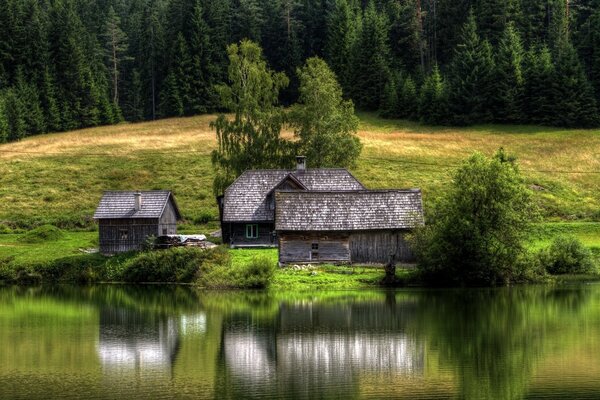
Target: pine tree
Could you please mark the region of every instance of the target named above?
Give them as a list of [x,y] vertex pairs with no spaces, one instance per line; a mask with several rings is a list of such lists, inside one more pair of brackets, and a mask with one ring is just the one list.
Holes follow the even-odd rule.
[[419,106],[419,98],[415,82],[409,74],[403,80],[402,84],[399,89],[398,101],[399,115],[402,118],[414,119],[417,118]]
[[119,16],[115,13],[114,8],[110,5],[107,17],[105,39],[105,50],[108,62],[108,68],[112,85],[112,102],[115,109],[119,109],[119,85],[121,73],[121,66],[124,61],[130,58],[126,56],[128,48],[127,36],[121,28],[121,21]]
[[325,50],[326,60],[336,74],[343,89],[346,94],[350,93],[351,87],[352,54],[355,47],[358,33],[356,17],[348,3],[348,0],[335,0],[332,10],[328,16],[327,29],[327,41]]
[[379,111],[380,116],[384,118],[398,118],[400,113],[399,102],[399,87],[398,89],[400,79],[399,74],[395,73],[391,73],[388,81],[385,86],[381,105]]
[[4,92],[0,91],[0,143],[5,143],[8,139],[8,124],[5,106]]
[[522,120],[521,107],[524,81],[523,74],[523,62],[524,52],[520,37],[518,32],[511,22],[506,28],[500,40],[497,51],[496,58],[496,64],[494,82],[495,82],[493,95],[495,106],[495,117],[496,121],[514,123]]
[[466,125],[489,120],[490,116],[489,103],[489,87],[493,74],[493,62],[488,41],[481,41],[477,33],[477,27],[473,12],[471,12],[467,22],[464,26],[461,37],[461,42],[456,48],[454,57],[449,69],[449,101],[455,124]]
[[236,42],[244,39],[248,39],[253,41],[260,42],[262,26],[264,22],[263,11],[258,1],[259,0],[236,0],[237,5],[233,8],[232,29],[232,38],[234,42]]
[[520,0],[479,0],[476,9],[476,18],[481,36],[489,41],[494,46],[498,44],[506,28],[509,21],[514,21],[520,14]]
[[212,57],[211,46],[210,30],[205,20],[203,11],[200,0],[196,0],[192,17],[192,26],[190,42],[191,68],[188,111],[191,113],[205,113],[215,108],[217,104],[216,94],[213,88],[218,74],[215,70]]
[[36,86],[26,82],[22,69],[17,70],[15,89],[15,93],[24,111],[23,115],[25,135],[29,135],[42,133],[46,131],[45,121]]
[[525,61],[524,76],[525,88],[524,93],[523,110],[528,121],[535,124],[550,125],[552,122],[552,114],[554,111],[554,103],[558,101],[558,92],[555,69],[549,49],[545,46],[542,46],[538,49],[533,49],[526,53]]
[[191,114],[192,107],[190,97],[191,90],[190,83],[190,78],[192,75],[192,65],[187,45],[182,33],[179,33],[174,47],[173,57],[167,78],[164,84],[163,94],[161,91],[160,112],[161,116],[179,116]]
[[376,110],[380,104],[382,98],[385,85],[389,78],[390,71],[389,64],[390,51],[389,49],[387,21],[385,16],[378,13],[372,0],[370,1],[365,11],[362,26],[357,44],[354,49],[352,83],[352,97],[359,108],[370,110]]
[[8,130],[8,141],[13,141],[18,140],[26,136],[26,123],[25,118],[26,110],[18,95],[14,89],[8,89],[4,95],[4,111],[6,123]]
[[448,103],[447,90],[438,67],[436,65],[425,80],[421,89],[419,101],[419,112],[421,119],[424,123],[438,125],[447,123],[448,113]]
[[589,34],[589,41],[590,55],[589,59],[590,73],[589,73],[591,82],[595,90],[597,103],[600,104],[600,6],[592,15],[590,18],[589,27],[590,27]]
[[185,106],[182,93],[180,91],[180,83],[177,78],[175,72],[171,72],[167,76],[166,80],[164,81],[163,88],[160,95],[160,117],[174,117],[183,116],[185,112]]
[[571,127],[586,127],[597,126],[599,122],[597,105],[593,90],[585,74],[577,53],[573,46],[568,42],[565,41],[559,50],[556,60],[556,75],[558,86],[558,96],[552,116],[552,122],[557,125]]

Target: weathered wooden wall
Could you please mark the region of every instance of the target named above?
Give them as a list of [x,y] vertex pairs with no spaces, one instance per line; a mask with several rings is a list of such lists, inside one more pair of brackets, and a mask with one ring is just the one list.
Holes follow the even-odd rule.
[[[159,223],[159,219],[103,219],[99,221],[99,242],[100,252],[104,254],[113,254],[126,251],[139,250],[148,236],[152,235],[157,236],[159,231],[158,229]],[[122,239],[122,230],[127,230],[127,239]]]
[[172,235],[177,234],[177,219],[175,209],[172,204],[172,202],[168,202],[166,206],[162,216],[160,219],[158,229],[158,236],[165,235]]
[[[298,262],[302,263],[313,262],[326,262],[345,263],[350,262],[350,235],[345,232],[308,232],[304,233],[286,232],[279,232],[279,261],[282,263],[291,263]],[[313,243],[318,244],[318,249],[313,251],[312,247]]]
[[233,247],[239,247],[262,246],[268,247],[277,245],[276,236],[273,235],[274,229],[274,223],[249,223],[251,224],[258,225],[258,238],[254,239],[246,238],[246,223],[224,223],[225,231],[223,235],[224,241],[227,236],[229,240],[228,243]]
[[407,231],[368,231],[353,233],[350,239],[351,259],[353,263],[375,263],[384,264],[388,262],[393,254],[396,262],[410,262],[414,261],[414,255],[410,248],[406,239]]

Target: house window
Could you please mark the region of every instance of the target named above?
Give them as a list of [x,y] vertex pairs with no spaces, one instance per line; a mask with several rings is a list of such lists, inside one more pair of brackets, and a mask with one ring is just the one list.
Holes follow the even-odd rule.
[[163,235],[167,235],[168,234],[168,230],[167,228],[163,228],[162,233]]
[[254,224],[250,224],[246,225],[246,238],[251,239],[257,239],[258,237],[258,225]]
[[124,229],[120,229],[119,232],[119,236],[120,240],[128,240],[128,230]]

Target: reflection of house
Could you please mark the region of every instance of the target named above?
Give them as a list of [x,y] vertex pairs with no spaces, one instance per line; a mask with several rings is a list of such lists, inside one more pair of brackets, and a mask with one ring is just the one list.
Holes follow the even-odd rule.
[[349,304],[346,308],[308,303],[281,306],[275,327],[257,327],[247,320],[234,318],[225,324],[222,343],[222,351],[227,380],[223,383],[233,388],[228,395],[232,399],[241,394],[235,390],[245,390],[243,398],[277,397],[280,390],[294,398],[343,398],[352,397],[354,385],[360,376],[404,376],[409,377],[422,374],[425,366],[425,349],[423,343],[406,333],[405,324],[414,310],[414,304],[409,302],[390,307],[383,303],[366,303]]
[[146,191],[142,192],[113,191],[105,192],[94,215],[94,219],[99,221],[99,240],[100,252],[104,254],[112,254],[125,251],[140,250],[148,236],[172,235],[177,233],[177,222],[181,217],[178,207],[171,192],[167,191]]
[[131,371],[142,374],[152,371],[161,370],[169,372],[177,354],[179,339],[179,321],[171,317],[160,317],[153,315],[146,315],[132,310],[113,308],[101,309],[100,320],[100,331],[98,349],[98,355],[102,366],[106,369],[114,369],[122,372]]

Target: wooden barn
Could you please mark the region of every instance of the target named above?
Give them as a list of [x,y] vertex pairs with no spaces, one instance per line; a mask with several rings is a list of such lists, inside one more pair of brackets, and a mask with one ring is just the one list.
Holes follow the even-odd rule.
[[364,186],[345,169],[306,169],[305,157],[298,156],[296,170],[247,170],[231,185],[227,188],[223,196],[218,197],[223,243],[228,244],[232,247],[277,247],[277,241],[275,229],[275,193],[280,190],[297,191],[343,191],[364,190]]
[[406,236],[411,230],[424,223],[421,193],[419,189],[410,190],[364,190],[349,192],[325,192],[281,191],[276,193],[276,207],[275,224],[279,245],[279,260],[281,264],[292,263],[319,263],[323,262],[342,263],[388,263],[392,255],[396,262],[413,262],[413,255],[407,243]]
[[172,235],[177,233],[177,221],[182,218],[173,195],[170,191],[105,191],[93,218],[99,222],[99,245],[101,254],[113,254],[127,251],[140,250],[146,239],[150,236]]

